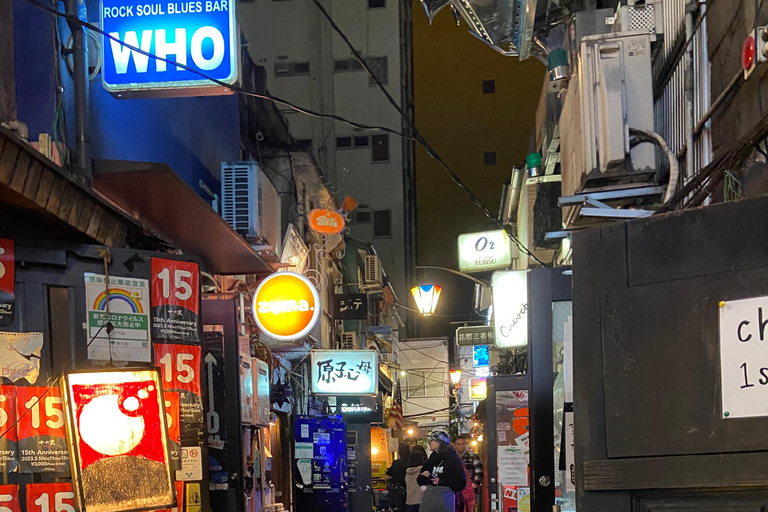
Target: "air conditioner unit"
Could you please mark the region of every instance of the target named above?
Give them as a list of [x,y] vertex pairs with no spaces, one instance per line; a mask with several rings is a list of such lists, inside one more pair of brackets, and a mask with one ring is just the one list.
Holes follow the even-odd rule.
[[268,245],[272,251],[279,255],[282,241],[280,197],[276,189],[269,179],[259,167],[257,162],[249,161],[245,162],[225,162],[221,164],[221,190],[222,206],[221,215],[231,227],[247,240],[255,245]]
[[364,266],[359,286],[362,293],[376,293],[381,291],[383,287],[383,274],[379,257],[374,255],[365,255]]
[[358,343],[358,337],[357,332],[351,331],[341,333],[339,345],[339,349],[344,350],[349,350],[359,348]]
[[613,32],[649,31],[651,42],[657,41],[657,35],[663,35],[663,7],[662,0],[628,0],[628,5],[618,5],[614,19]]

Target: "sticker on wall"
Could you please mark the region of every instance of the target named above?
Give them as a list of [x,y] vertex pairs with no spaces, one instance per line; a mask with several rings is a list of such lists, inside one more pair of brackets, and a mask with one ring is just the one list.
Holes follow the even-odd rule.
[[[88,346],[88,358],[92,360],[107,360],[151,362],[151,350],[149,334],[149,282],[145,279],[109,276],[109,291],[105,285],[105,276],[86,272],[84,276],[86,289],[88,340],[94,339]],[[105,326],[109,320],[115,329],[109,334]],[[107,304],[110,311],[107,315]]]
[[177,342],[200,343],[199,326],[199,266],[195,263],[156,258],[152,258],[151,266],[152,270],[152,339]]
[[69,453],[67,445],[65,427],[65,415],[60,390],[56,387],[16,387],[16,412],[19,458],[19,471],[23,473],[39,473],[44,472],[69,473]]
[[18,466],[18,455],[16,415],[16,392],[14,386],[6,385],[0,385],[0,470],[6,473],[15,472]]
[[33,385],[37,380],[40,369],[40,357],[43,344],[43,333],[26,333],[0,332],[0,377],[7,379],[12,382],[24,379]]
[[13,240],[4,239],[0,239],[0,326],[8,326],[13,325],[15,317],[15,248]]

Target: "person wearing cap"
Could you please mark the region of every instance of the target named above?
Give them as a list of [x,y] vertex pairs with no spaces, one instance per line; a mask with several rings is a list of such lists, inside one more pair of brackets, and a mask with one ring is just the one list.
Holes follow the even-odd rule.
[[429,446],[432,453],[428,460],[422,467],[422,472],[416,480],[424,492],[421,503],[420,512],[455,512],[457,500],[456,493],[460,493],[466,487],[467,481],[466,474],[463,463],[455,451],[450,445],[450,439],[447,433],[443,431],[433,431],[429,438]]

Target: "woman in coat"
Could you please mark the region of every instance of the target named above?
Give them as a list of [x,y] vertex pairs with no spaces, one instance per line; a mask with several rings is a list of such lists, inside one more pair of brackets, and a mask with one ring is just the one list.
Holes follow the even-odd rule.
[[421,451],[417,449],[413,449],[410,454],[409,462],[405,477],[406,487],[406,512],[420,512],[420,504],[422,499],[423,493],[417,481],[418,477],[422,471],[421,468],[427,459],[425,451]]
[[424,493],[419,512],[455,512],[456,500],[456,493],[461,492],[466,486],[466,474],[463,463],[454,449],[450,447],[450,440],[448,434],[443,431],[433,431],[429,439],[429,446],[432,453],[428,460],[422,467],[422,471],[417,480]]

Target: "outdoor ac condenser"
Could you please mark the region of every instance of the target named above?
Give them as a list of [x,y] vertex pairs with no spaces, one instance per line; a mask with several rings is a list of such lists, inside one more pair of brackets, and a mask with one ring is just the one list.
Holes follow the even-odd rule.
[[221,215],[230,226],[248,241],[257,244],[267,243],[279,255],[282,240],[280,198],[274,186],[255,161],[245,161],[243,162],[222,162],[221,167]]
[[560,121],[561,145],[562,196],[573,195],[587,188],[653,180],[656,170],[655,147],[647,143],[630,146],[629,128],[636,128],[653,131],[654,127],[650,35],[648,31],[643,32],[613,33],[584,37],[581,41],[576,75],[569,86]]

